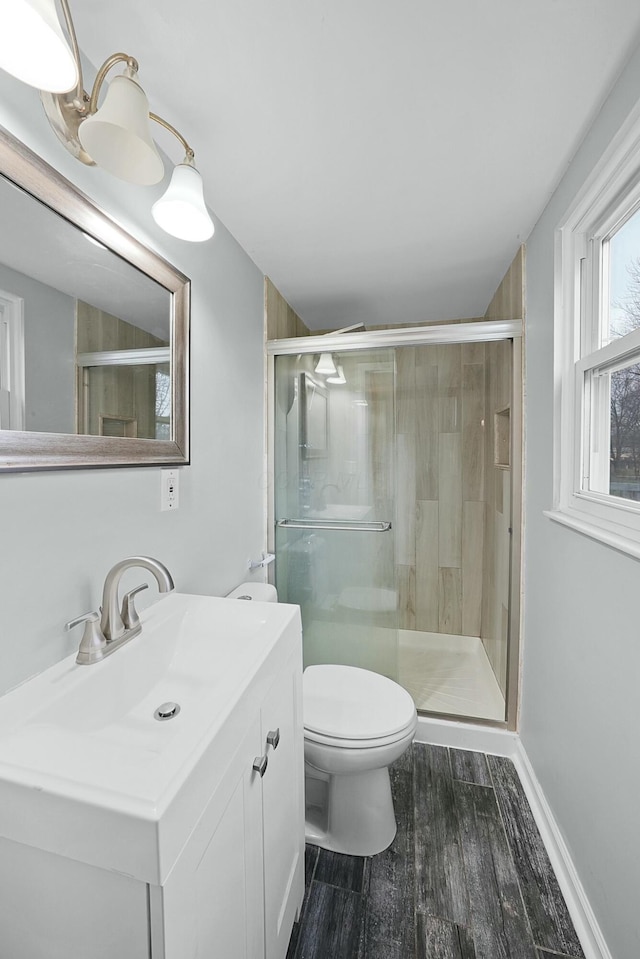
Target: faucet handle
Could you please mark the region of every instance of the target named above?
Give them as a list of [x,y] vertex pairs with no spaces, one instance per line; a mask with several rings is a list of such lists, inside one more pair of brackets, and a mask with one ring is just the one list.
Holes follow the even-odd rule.
[[69,631],[85,621],[88,624],[96,622],[99,618],[99,613],[96,611],[90,611],[66,623],[64,626],[65,631]]
[[125,629],[131,629],[139,625],[140,621],[134,602],[135,595],[149,587],[146,583],[138,586],[126,593],[123,598],[121,616]]
[[107,646],[107,642],[100,628],[98,611],[91,611],[66,623],[64,628],[68,631],[84,622],[85,626],[82,638],[76,659],[77,664],[90,664],[102,659]]

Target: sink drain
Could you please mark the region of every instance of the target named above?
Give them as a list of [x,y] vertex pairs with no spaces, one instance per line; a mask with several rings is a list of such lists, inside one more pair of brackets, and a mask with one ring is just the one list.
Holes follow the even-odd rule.
[[181,708],[180,705],[174,702],[166,702],[159,706],[154,713],[154,718],[160,721],[170,720],[179,714]]

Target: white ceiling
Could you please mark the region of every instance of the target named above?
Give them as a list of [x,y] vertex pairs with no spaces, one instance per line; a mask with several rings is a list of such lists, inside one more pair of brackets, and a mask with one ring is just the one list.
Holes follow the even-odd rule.
[[[640,31],[640,4],[633,0],[254,0],[70,0],[81,48],[96,65],[117,49],[135,55],[153,109],[175,124],[193,145],[210,207],[311,328],[341,327],[354,323],[410,322],[482,315],[520,242],[525,240],[636,42]],[[158,138],[176,162],[180,160],[178,144]]]

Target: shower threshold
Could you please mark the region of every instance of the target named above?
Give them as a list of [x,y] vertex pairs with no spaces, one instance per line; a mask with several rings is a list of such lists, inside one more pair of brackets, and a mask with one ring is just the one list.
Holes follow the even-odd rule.
[[503,721],[505,717],[505,702],[481,639],[473,637],[400,629],[398,633],[398,680],[411,694],[418,709],[434,713],[497,721]]

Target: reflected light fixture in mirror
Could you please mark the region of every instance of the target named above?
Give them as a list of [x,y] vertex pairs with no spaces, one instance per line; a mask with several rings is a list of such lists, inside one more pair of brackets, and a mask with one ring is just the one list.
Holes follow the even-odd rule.
[[326,382],[331,384],[338,385],[343,385],[347,383],[342,364],[338,364],[337,371],[336,375],[332,376],[328,376]]
[[315,367],[315,372],[321,375],[330,376],[337,376],[337,370],[331,353],[322,353]]
[[[194,164],[194,151],[174,126],[150,111],[146,95],[137,81],[138,63],[132,56],[118,52],[106,59],[98,71],[90,95],[84,89],[78,42],[67,0],[58,0],[64,16],[68,42],[58,19],[54,0],[5,0],[0,9],[0,23],[3,39],[0,49],[0,67],[25,82],[40,89],[45,112],[55,133],[70,153],[86,165],[97,165],[113,175],[134,184],[153,185],[163,179],[164,165],[151,135],[150,120],[158,123],[178,139],[185,151],[184,160],[176,168],[166,193],[154,206],[153,217],[164,231],[183,240],[204,241],[214,234],[214,225],[204,203],[202,180]],[[99,95],[108,73],[117,63],[125,63],[125,73],[112,79],[102,106],[98,106]]]

